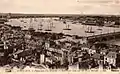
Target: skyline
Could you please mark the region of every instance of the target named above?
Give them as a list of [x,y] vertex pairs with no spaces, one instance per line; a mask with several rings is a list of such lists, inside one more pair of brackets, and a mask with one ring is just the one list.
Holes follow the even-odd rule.
[[120,3],[114,0],[78,0],[80,1],[76,0],[1,0],[0,5],[0,10],[1,8],[0,12],[7,13],[24,13],[37,14],[35,13],[40,14],[120,14],[120,8],[119,10],[120,4]]

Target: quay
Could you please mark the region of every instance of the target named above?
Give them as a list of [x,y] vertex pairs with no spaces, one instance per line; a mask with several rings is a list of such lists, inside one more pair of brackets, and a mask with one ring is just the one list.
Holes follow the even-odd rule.
[[88,41],[90,42],[90,41],[94,43],[95,42],[99,41],[100,42],[107,41],[115,39],[118,39],[120,36],[120,32],[112,32],[110,33],[102,34],[90,36],[87,37]]
[[[63,33],[69,35],[76,35],[80,37],[84,37],[88,39],[88,42],[92,42],[93,43],[97,41],[101,42],[104,41],[110,41],[108,40],[119,38],[120,33],[120,29],[119,28],[109,27],[103,27],[95,26],[85,25],[81,25],[81,23],[75,24],[72,23],[72,21],[67,22],[70,26],[71,30],[67,31],[63,30],[65,28],[66,24],[62,23],[64,22],[60,20],[57,21],[53,19],[46,19],[42,18],[43,19],[37,18],[36,17],[37,22],[33,20],[36,18],[33,19],[31,23],[29,23],[30,19],[26,18],[22,19],[22,18],[20,19],[8,19],[12,22],[8,22],[8,24],[14,25],[18,25],[22,27],[25,26],[27,27],[25,28],[29,28],[30,24],[31,25],[33,26],[34,24],[34,28],[35,30],[38,29],[38,24],[43,24],[43,27],[41,32],[45,32],[47,31],[43,31],[46,29],[50,22],[48,22],[48,20],[52,21],[52,22],[55,27],[55,28],[50,29],[53,30],[49,32],[54,33]],[[93,28],[93,31],[96,33],[85,33],[86,30],[89,26]],[[24,20],[24,22],[21,22],[21,20]],[[101,30],[97,30],[99,29],[101,28]],[[53,18],[55,16],[51,17]],[[59,20],[59,17],[58,18]]]

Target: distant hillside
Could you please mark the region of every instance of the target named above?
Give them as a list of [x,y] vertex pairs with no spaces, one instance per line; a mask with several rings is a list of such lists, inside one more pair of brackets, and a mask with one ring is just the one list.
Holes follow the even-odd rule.
[[92,15],[88,14],[90,15],[86,14],[87,15],[83,14],[30,14],[16,13],[0,13],[0,17],[7,17],[9,14],[11,17],[12,18],[23,18],[27,17],[25,18],[33,17],[37,17],[35,18],[40,17],[63,17],[65,18],[68,17],[66,18],[71,17],[120,17],[120,15],[98,15],[90,14]]

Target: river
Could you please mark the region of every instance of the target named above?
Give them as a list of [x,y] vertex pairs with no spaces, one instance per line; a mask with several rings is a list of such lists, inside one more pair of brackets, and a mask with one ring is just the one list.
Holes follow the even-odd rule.
[[[66,23],[69,24],[71,29],[71,30],[68,31],[64,30],[63,30],[66,26],[67,25],[62,22],[64,21],[57,21],[53,19],[45,18],[38,18],[34,20],[31,21],[31,23],[30,22],[30,18],[25,18],[23,19],[10,19],[9,22],[6,23],[9,24],[13,26],[19,26],[23,27],[24,30],[26,28],[24,27],[25,25],[27,30],[30,26],[31,24],[35,30],[37,31],[38,27],[38,26],[40,23],[41,21],[43,25],[43,31],[44,33],[46,28],[47,30],[48,25],[50,22],[48,21],[52,21],[54,27],[53,27],[51,32],[60,33],[61,32],[67,34],[74,35],[85,36],[89,36],[103,34],[107,33],[116,32],[120,31],[120,29],[119,28],[107,27],[101,27],[95,26],[81,25],[81,23],[72,24],[72,22],[70,21]],[[107,41],[110,43],[111,43],[115,44],[120,45],[120,39],[118,40],[114,41],[116,40]],[[87,27],[92,27],[92,30],[95,32],[93,33],[85,33],[85,32],[87,29]],[[23,22],[21,22],[21,20],[25,21]],[[102,30],[97,30],[100,29]]]

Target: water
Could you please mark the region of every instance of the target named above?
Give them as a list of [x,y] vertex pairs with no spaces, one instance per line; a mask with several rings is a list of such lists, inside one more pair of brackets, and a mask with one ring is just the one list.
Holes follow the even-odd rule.
[[[81,23],[73,24],[71,24],[73,23],[69,21],[69,22],[66,23],[69,24],[71,29],[73,29],[68,31],[63,30],[66,26],[67,25],[62,23],[64,22],[60,21],[57,21],[53,19],[45,18],[41,18],[43,19],[39,18],[35,19],[37,20],[37,22],[33,20],[30,24],[30,18],[26,18],[22,19],[10,19],[10,21],[6,23],[13,25],[11,26],[15,25],[13,26],[20,26],[24,28],[22,29],[26,29],[24,27],[25,25],[27,30],[30,26],[31,25],[33,25],[33,27],[37,32],[38,26],[40,23],[41,21],[43,25],[43,31],[44,33],[46,28],[47,29],[50,22],[51,20],[53,23],[54,29],[53,27],[51,32],[60,33],[61,32],[67,34],[74,35],[85,36],[89,36],[103,34],[107,33],[116,32],[120,31],[120,29],[118,28],[109,27],[105,27],[91,26],[93,29],[95,32],[96,33],[85,33],[85,32],[87,29],[87,27],[91,27],[86,25],[81,25]],[[116,40],[118,41],[112,41],[112,43],[119,44],[120,46],[120,40]],[[21,22],[21,20],[25,20],[23,21],[27,23],[25,23]],[[96,29],[100,29],[99,28],[103,30],[98,30]]]

